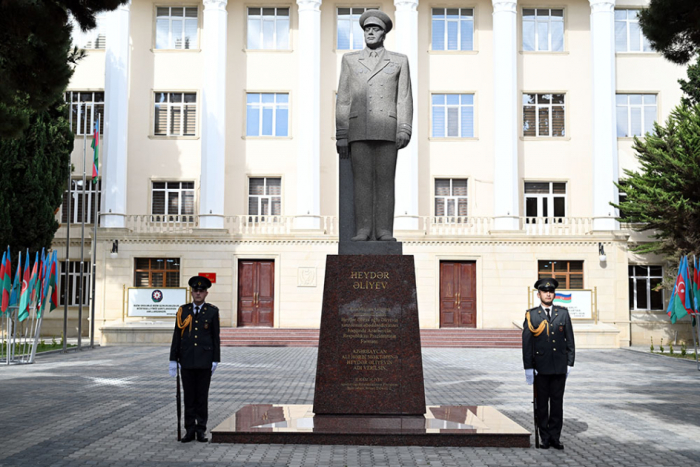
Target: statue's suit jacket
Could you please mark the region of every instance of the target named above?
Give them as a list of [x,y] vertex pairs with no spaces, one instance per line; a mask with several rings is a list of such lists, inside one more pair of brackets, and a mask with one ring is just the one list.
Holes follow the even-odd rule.
[[412,129],[413,105],[408,59],[405,55],[383,49],[378,58],[378,62],[374,69],[369,69],[369,51],[366,47],[362,51],[347,53],[343,56],[336,105],[336,139],[345,139],[349,142],[367,140],[396,141],[397,132],[406,133],[410,138]]
[[[568,310],[564,307],[554,305],[550,313],[552,318],[549,327],[549,334],[544,331],[536,338],[528,328],[527,318],[523,324],[522,345],[523,363],[525,369],[535,369],[538,374],[546,375],[567,374],[567,366],[574,366],[575,354],[575,346],[573,328]],[[546,321],[546,313],[542,307],[538,306],[529,310],[531,323],[534,328],[538,327],[542,321]]]
[[220,362],[220,326],[219,309],[212,304],[204,303],[198,314],[194,315],[194,308],[192,303],[182,305],[182,321],[186,320],[188,316],[192,316],[192,327],[188,326],[183,330],[179,329],[176,321],[170,353],[170,361],[178,361],[183,369],[211,369],[213,362]]

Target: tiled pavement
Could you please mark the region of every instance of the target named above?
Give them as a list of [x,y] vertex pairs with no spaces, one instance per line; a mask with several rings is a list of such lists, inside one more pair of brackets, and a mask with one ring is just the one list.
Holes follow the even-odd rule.
[[[231,466],[390,466],[401,465],[440,466],[657,466],[681,466],[700,465],[700,373],[692,363],[625,350],[602,351],[580,350],[565,395],[565,422],[562,440],[566,447],[563,452],[528,449],[331,446],[179,444],[175,439],[175,381],[167,375],[167,347],[108,347],[95,350],[40,357],[35,365],[20,367],[0,367],[0,466],[32,465],[51,466],[97,465],[106,466],[226,465]],[[531,429],[531,387],[525,384],[519,350],[506,349],[427,349],[423,351],[427,402],[431,404],[493,405],[524,427]],[[312,404],[316,357],[315,348],[224,348],[222,354],[223,363],[214,375],[210,396],[210,429],[247,403]]]

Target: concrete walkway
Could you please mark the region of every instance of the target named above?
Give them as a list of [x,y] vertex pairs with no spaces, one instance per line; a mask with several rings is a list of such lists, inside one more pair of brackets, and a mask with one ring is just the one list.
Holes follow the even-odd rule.
[[[40,465],[45,466],[153,466],[216,465],[239,466],[467,466],[681,466],[700,465],[700,374],[694,363],[625,350],[579,350],[575,367],[567,383],[564,411],[563,451],[526,449],[330,446],[181,444],[176,442],[175,381],[167,375],[168,348],[162,347],[104,347],[93,350],[40,356],[36,365],[0,367],[0,466]],[[527,429],[532,429],[531,388],[525,384],[519,349],[427,349],[423,351],[427,404],[493,405]],[[316,348],[224,348],[222,362],[214,376],[210,396],[210,429],[247,403],[312,404],[316,361]]]

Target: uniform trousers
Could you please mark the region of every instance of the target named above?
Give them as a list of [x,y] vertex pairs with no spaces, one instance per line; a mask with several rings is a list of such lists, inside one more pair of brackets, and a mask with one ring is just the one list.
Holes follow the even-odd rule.
[[185,425],[186,433],[198,432],[204,434],[206,431],[206,426],[208,418],[208,393],[212,374],[211,369],[183,369],[181,371],[182,381],[184,392],[185,420]]
[[355,212],[355,229],[357,234],[369,235],[372,240],[393,233],[395,186],[395,176],[398,151],[394,141],[367,140],[368,141],[355,141],[350,144],[350,151],[353,173],[353,177]]
[[537,374],[535,381],[537,393],[537,416],[540,435],[542,442],[547,444],[553,441],[560,441],[560,437],[563,423],[563,400],[566,378],[566,374],[554,375],[545,375]]

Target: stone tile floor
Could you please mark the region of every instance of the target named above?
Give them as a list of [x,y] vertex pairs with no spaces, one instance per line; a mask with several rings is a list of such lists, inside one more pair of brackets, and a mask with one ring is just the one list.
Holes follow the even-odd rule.
[[[565,399],[565,420],[562,440],[566,447],[564,451],[526,449],[397,447],[273,445],[218,445],[194,443],[183,445],[176,442],[175,381],[167,375],[168,348],[162,347],[107,347],[61,355],[45,355],[32,366],[0,367],[0,466],[126,466],[304,466],[529,466],[700,466],[700,373],[693,363],[626,350],[579,350],[575,367],[569,379]],[[527,429],[531,429],[531,387],[525,384],[519,349],[423,349],[427,404],[493,405]],[[222,362],[214,376],[210,394],[210,429],[245,404],[254,403],[312,404],[316,359],[315,348],[224,348]]]

